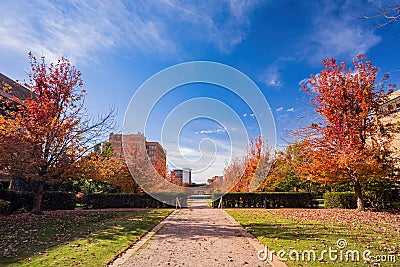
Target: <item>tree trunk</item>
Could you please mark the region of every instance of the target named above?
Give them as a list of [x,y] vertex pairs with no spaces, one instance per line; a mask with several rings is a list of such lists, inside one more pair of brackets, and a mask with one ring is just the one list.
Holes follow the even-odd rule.
[[361,185],[358,179],[356,179],[354,184],[354,188],[357,202],[357,210],[362,211],[364,211],[365,210],[363,197],[362,192],[362,190]]
[[34,188],[35,190],[34,189],[33,207],[31,212],[34,213],[41,213],[41,205],[43,193],[44,187],[44,182],[41,181],[40,180]]

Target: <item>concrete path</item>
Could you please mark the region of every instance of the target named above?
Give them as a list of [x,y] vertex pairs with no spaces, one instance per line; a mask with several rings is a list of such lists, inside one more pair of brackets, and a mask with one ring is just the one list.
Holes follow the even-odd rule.
[[[219,209],[204,208],[198,208],[185,209],[179,210],[171,215],[153,230],[153,232],[159,231],[152,237],[142,240],[142,244],[137,245],[127,251],[125,255],[114,262],[111,266],[133,266],[137,267],[146,266],[232,266],[272,266],[265,262],[259,260],[257,254],[259,249],[263,249],[263,245],[256,239],[242,228],[239,224],[224,211]],[[286,266],[278,264],[277,266]]]

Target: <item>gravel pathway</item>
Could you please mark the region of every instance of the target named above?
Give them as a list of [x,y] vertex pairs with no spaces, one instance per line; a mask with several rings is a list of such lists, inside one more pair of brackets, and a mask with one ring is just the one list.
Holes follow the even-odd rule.
[[192,208],[179,210],[162,222],[157,233],[143,245],[133,251],[128,250],[126,254],[111,265],[113,266],[193,266],[272,266],[267,263],[260,261],[257,256],[258,250],[264,247],[251,235],[247,232],[232,218],[224,211],[219,209],[201,208]]

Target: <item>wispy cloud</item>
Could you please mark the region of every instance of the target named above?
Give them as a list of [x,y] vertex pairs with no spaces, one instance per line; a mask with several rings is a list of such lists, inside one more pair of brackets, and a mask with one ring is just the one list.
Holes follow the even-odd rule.
[[221,133],[225,133],[226,131],[226,130],[222,128],[218,128],[216,129],[210,129],[206,130],[196,131],[195,134],[208,134]]
[[363,24],[354,17],[360,13],[359,7],[364,5],[358,1],[344,1],[344,3],[334,2],[326,0],[318,3],[315,9],[320,11],[313,16],[311,31],[306,33],[305,40],[303,44],[304,50],[308,59],[313,62],[319,62],[323,59],[329,57],[336,57],[345,60],[351,59],[361,53],[365,53],[381,41],[381,37],[375,34],[367,24]]
[[286,110],[288,112],[294,112],[295,110],[293,107]]
[[265,70],[263,74],[260,75],[260,79],[266,86],[271,87],[277,87],[281,86],[281,80],[280,71],[281,67],[280,64],[279,64],[275,62]]
[[275,110],[278,112],[282,111],[283,109],[283,107],[279,107]]
[[210,43],[221,51],[229,52],[244,39],[250,26],[250,21],[249,17],[258,5],[258,1],[205,1],[193,3],[175,0],[131,1],[117,1],[98,0],[89,2],[80,0],[70,2],[45,0],[41,1],[6,1],[0,2],[0,9],[4,11],[0,23],[0,47],[23,53],[31,50],[38,54],[42,54],[51,59],[59,58],[63,54],[75,61],[80,60],[91,61],[96,59],[99,52],[114,51],[118,48],[125,48],[133,52],[140,51],[157,55],[175,55],[185,49],[185,45],[178,41],[184,36],[187,43],[198,42]]
[[294,58],[290,56],[288,57],[281,57],[279,58],[275,61],[268,67],[267,67],[261,75],[259,75],[259,80],[265,84],[266,86],[271,87],[279,88],[282,86],[283,82],[283,78],[281,75],[281,73],[285,67],[286,63],[294,60]]

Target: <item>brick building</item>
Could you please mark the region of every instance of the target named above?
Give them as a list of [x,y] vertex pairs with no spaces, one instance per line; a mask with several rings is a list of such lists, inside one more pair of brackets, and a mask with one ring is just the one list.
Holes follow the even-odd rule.
[[117,157],[123,157],[123,145],[130,151],[134,151],[135,149],[139,149],[139,144],[144,144],[145,146],[148,158],[151,162],[154,167],[161,176],[166,177],[166,152],[164,148],[157,142],[148,142],[143,134],[134,134],[124,135],[123,140],[124,138],[124,144],[122,144],[122,134],[110,134],[109,139],[110,144],[113,149],[113,155]]
[[[0,107],[8,106],[6,107],[11,109],[10,104],[5,101],[10,100],[15,101],[21,104],[24,104],[23,100],[27,99],[28,98],[32,95],[32,92],[28,89],[16,82],[1,73],[0,74]],[[4,115],[4,113],[0,108],[0,114]]]
[[[11,110],[16,107],[12,105],[14,101],[20,104],[24,105],[23,101],[31,96],[32,92],[28,89],[4,75],[0,72],[0,115],[5,115],[5,110]],[[12,181],[13,181],[12,185],[12,189],[19,190],[26,187],[25,183],[17,177],[11,177],[5,170],[0,170],[0,181],[4,187],[9,187]]]
[[[398,124],[400,123],[400,90],[398,90],[389,95],[389,100],[381,106],[385,113],[383,118],[381,119],[384,123],[388,122]],[[400,134],[395,132],[394,137],[392,144],[393,149],[395,157],[400,157]]]

